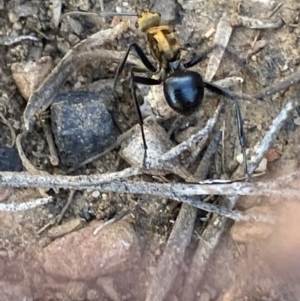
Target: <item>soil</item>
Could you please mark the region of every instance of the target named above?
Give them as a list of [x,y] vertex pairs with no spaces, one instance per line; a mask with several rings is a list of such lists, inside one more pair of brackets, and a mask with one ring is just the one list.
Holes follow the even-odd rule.
[[[75,219],[85,219],[84,229],[97,221],[107,221],[129,209],[133,212],[124,218],[130,227],[128,242],[138,244],[139,255],[132,251],[133,263],[125,266],[116,264],[113,270],[87,279],[58,277],[48,272],[38,258],[59,236],[77,233],[77,225],[54,237],[50,234],[53,222],[67,202],[69,191],[61,190],[57,193],[51,190],[50,194],[54,196],[54,202],[38,208],[17,212],[0,211],[0,300],[144,300],[156,267],[180,209],[180,204],[175,201],[149,196],[109,193],[88,190],[75,192],[74,197],[60,224],[67,224]],[[271,209],[276,216],[285,216],[289,223],[268,226],[252,223],[247,224],[228,222],[219,243],[210,257],[193,300],[282,300],[291,301],[300,299],[299,238],[299,205],[295,200],[270,199],[266,197],[241,197],[235,208],[243,210],[263,205]],[[13,63],[40,59],[45,56],[50,56],[55,66],[72,47],[97,31],[109,28],[120,21],[115,17],[75,16],[76,24],[66,29],[62,24],[56,27],[51,24],[51,1],[0,0],[0,103],[3,113],[17,134],[24,129],[23,114],[26,104],[13,79],[11,69]],[[281,17],[284,23],[281,27],[268,29],[251,29],[244,27],[235,27],[227,48],[232,55],[226,54],[213,80],[221,79],[230,76],[238,76],[244,79],[239,91],[252,95],[282,78],[297,71],[299,64],[299,3],[295,0],[288,0],[275,15]],[[222,0],[202,1],[176,0],[155,1],[130,0],[126,1],[104,1],[105,11],[115,11],[120,8],[124,11],[138,12],[153,5],[152,10],[160,12],[164,21],[173,26],[179,43],[188,49],[183,53],[188,57],[193,53],[200,53],[212,46],[213,37],[203,38],[208,31],[216,28],[221,16],[237,14],[263,20],[268,18],[280,1],[230,1]],[[294,110],[275,140],[269,155],[267,172],[258,179],[272,179],[296,170],[300,159],[300,144],[299,111]],[[258,103],[240,102],[248,148],[253,148],[262,138],[288,97],[298,98],[300,89],[296,86],[266,98]],[[102,62],[85,66],[71,75],[59,91],[87,91],[98,80],[101,90],[113,78],[118,62]],[[26,156],[36,168],[54,174],[67,174],[67,166],[52,167],[49,157],[49,150],[41,124],[37,121],[22,143]],[[225,124],[224,163],[223,174],[232,175],[237,167],[235,156],[241,152],[237,135],[234,105],[227,99],[218,126]],[[191,242],[174,283],[164,300],[180,300],[185,278],[189,271],[193,253],[200,240],[211,216],[202,211],[198,215]],[[119,129],[124,132],[138,123],[128,83],[124,76],[122,83],[122,96],[114,111]],[[124,169],[129,166],[120,156],[117,149],[75,171],[72,175],[112,172]],[[216,108],[215,97],[209,97],[203,103],[200,114],[201,119],[194,121],[193,127],[176,131],[172,137],[174,145],[186,139],[198,128],[203,127]],[[8,188],[0,186],[0,200],[6,203],[20,203],[39,198],[41,194],[35,189]],[[125,51],[134,40],[144,49],[148,49],[145,37],[132,26],[114,42],[102,47],[110,50]],[[63,1],[62,9],[64,13],[73,10],[83,10],[86,4],[90,12],[100,12],[99,1]],[[0,122],[0,148],[10,146],[12,139],[10,130],[5,123]],[[40,41],[25,40],[4,46],[4,37],[15,37],[34,34]],[[177,177],[143,175],[130,180],[159,181],[173,181]],[[266,41],[266,46],[255,54],[249,55],[256,39]],[[192,68],[201,74],[205,74],[207,61]],[[210,176],[217,177],[219,168],[211,165]],[[253,230],[252,236],[245,235],[246,230],[237,231],[233,226]],[[85,259],[93,255],[93,248],[85,251]],[[75,258],[70,264],[82,264],[82,258]],[[148,90],[140,88],[139,99]],[[128,253],[125,261],[132,262]],[[81,239],[83,246],[88,238]],[[118,253],[113,259],[118,263]],[[216,162],[220,162],[220,156],[216,156]],[[224,150],[219,146],[219,155]]]

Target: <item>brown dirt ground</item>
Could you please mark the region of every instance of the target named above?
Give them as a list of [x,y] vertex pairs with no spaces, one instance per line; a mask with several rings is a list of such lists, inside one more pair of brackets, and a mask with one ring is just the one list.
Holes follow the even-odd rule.
[[[231,222],[226,230],[207,267],[194,300],[292,300],[300,299],[299,272],[299,235],[297,231],[299,225],[298,204],[289,199],[290,206],[281,206],[283,200],[270,200],[266,198],[242,198],[237,205],[243,209],[262,204],[272,206],[277,214],[289,216],[290,224],[283,226],[275,226],[269,238],[249,240],[243,243],[233,241],[230,232]],[[59,192],[54,203],[40,208],[19,213],[0,212],[0,300],[112,300],[94,283],[82,281],[76,285],[83,285],[87,292],[72,296],[63,293],[62,284],[37,269],[33,275],[26,274],[26,266],[34,265],[35,258],[30,257],[32,250],[49,242],[47,231],[40,234],[36,233],[60,212],[67,199],[67,192]],[[99,197],[93,198],[91,191],[76,192],[73,204],[65,215],[63,223],[76,216],[88,203],[97,219],[107,221],[117,213],[132,207],[142,198],[145,206],[130,219],[141,238],[143,249],[141,260],[132,269],[111,275],[114,280],[114,287],[123,300],[143,300],[152,272],[161,253],[180,207],[174,202],[157,198],[100,193]],[[247,66],[243,67],[226,57],[223,61],[214,79],[235,75],[244,77],[243,92],[250,94],[295,71],[299,63],[299,10],[288,9],[298,4],[295,0],[285,1],[286,8],[279,13],[287,24],[278,29],[254,30],[243,28],[235,28],[228,49],[244,59],[256,36],[267,41],[267,46],[255,55],[250,57]],[[39,0],[31,1],[39,9],[38,17],[22,17],[16,22],[10,22],[8,17],[14,8],[29,1],[0,0],[0,36],[29,34],[35,31],[31,28],[37,28],[48,37],[42,43],[25,41],[9,46],[0,45],[0,103],[7,107],[7,118],[18,133],[22,127],[22,114],[26,104],[15,86],[10,69],[12,63],[26,60],[34,47],[41,49],[42,55],[50,55],[56,63],[64,56],[63,46],[67,36],[60,31],[50,28],[49,8],[50,2]],[[211,39],[200,44],[201,37],[211,28],[215,28],[224,12],[229,15],[238,12],[243,15],[259,18],[267,17],[271,8],[255,1],[178,1],[168,0],[155,6],[170,23],[174,25],[181,44],[189,44],[193,52],[200,52],[212,43]],[[286,95],[299,96],[299,89],[294,88],[264,100],[274,107],[274,112],[268,112],[263,102],[258,106],[246,102],[242,105],[248,147],[253,147],[262,137],[281,107]],[[299,117],[295,111],[274,142],[283,147],[283,154],[279,160],[269,163],[266,178],[271,179],[276,176],[288,173],[298,165],[300,128],[295,124],[293,119]],[[79,90],[85,90],[93,79],[113,78],[117,64],[102,64],[96,68],[86,67],[71,76],[61,90],[66,91],[75,91],[80,77],[81,84]],[[23,146],[28,157],[37,167],[56,173],[60,171],[52,168],[47,157],[41,155],[49,152],[42,131],[38,127],[27,138]],[[232,169],[238,143],[236,135],[233,105],[228,101],[222,117],[226,125],[225,161],[228,174]],[[118,158],[116,150],[77,172],[85,174],[120,170],[128,165]],[[118,105],[117,114],[123,131],[127,130],[137,122],[126,81],[123,85],[124,101]],[[102,28],[108,28],[111,18],[92,20],[80,16],[78,20],[86,25],[79,36],[80,41]],[[39,197],[35,189],[1,189],[2,199],[16,200],[20,202]],[[148,1],[103,1],[108,12],[118,6],[126,10],[138,11],[148,6]],[[124,50],[131,41],[137,40],[142,47],[147,47],[143,37],[135,31],[128,31],[113,45],[108,45],[109,49]],[[187,268],[183,268],[178,278],[167,300],[180,300],[180,288]],[[7,127],[0,121],[0,146],[6,146],[10,140],[10,133]],[[203,106],[203,122],[212,115],[214,107],[207,101]],[[199,239],[195,233],[185,260],[186,266],[190,261],[190,257]],[[40,279],[32,282],[45,284],[40,287],[30,287],[26,277]],[[199,235],[205,228],[205,223],[198,223],[196,231]],[[206,66],[205,62],[194,68],[203,74]],[[94,11],[99,5],[97,1],[90,1]],[[70,7],[69,1],[65,1],[64,8]],[[279,1],[273,1],[272,7],[276,7]]]

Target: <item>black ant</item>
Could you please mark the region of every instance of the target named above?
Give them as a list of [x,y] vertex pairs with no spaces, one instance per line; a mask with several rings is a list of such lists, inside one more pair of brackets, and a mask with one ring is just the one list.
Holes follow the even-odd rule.
[[[169,25],[160,25],[161,17],[159,13],[147,11],[143,11],[137,19],[136,26],[141,32],[146,33],[147,39],[150,47],[151,55],[155,58],[158,63],[158,68],[151,63],[141,48],[137,43],[131,43],[117,69],[114,84],[115,89],[118,77],[123,70],[128,56],[132,48],[134,49],[144,65],[152,74],[160,74],[159,80],[147,77],[136,76],[133,72],[145,72],[145,70],[135,68],[131,68],[130,73],[130,85],[131,91],[139,121],[145,151],[144,160],[145,165],[147,154],[147,146],[143,126],[143,121],[141,112],[136,95],[136,83],[150,86],[163,84],[165,98],[168,104],[173,110],[182,115],[190,115],[198,109],[202,102],[204,95],[204,87],[220,95],[230,98],[235,101],[237,120],[238,135],[243,154],[245,175],[248,176],[246,156],[246,144],[241,113],[237,100],[241,95],[227,91],[218,86],[203,80],[202,76],[197,72],[187,70],[205,59],[212,49],[208,50],[202,54],[194,56],[190,61],[183,63],[180,59],[180,52],[182,48],[177,42],[172,29]],[[246,99],[252,99],[247,95]]]

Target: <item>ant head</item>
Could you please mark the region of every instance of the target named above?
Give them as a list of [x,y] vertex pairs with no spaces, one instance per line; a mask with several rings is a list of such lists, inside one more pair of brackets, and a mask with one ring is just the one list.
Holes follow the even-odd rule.
[[142,11],[141,15],[139,15],[136,24],[136,28],[138,28],[141,32],[145,32],[149,29],[153,27],[161,25],[160,24],[161,17],[160,13],[148,11],[149,10],[144,10],[146,11]]

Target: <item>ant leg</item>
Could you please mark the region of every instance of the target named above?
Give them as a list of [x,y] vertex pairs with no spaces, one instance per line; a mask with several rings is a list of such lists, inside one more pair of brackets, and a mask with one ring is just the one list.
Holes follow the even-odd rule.
[[131,43],[133,44],[130,44],[122,60],[119,65],[115,76],[113,89],[115,90],[116,85],[118,78],[120,74],[123,70],[128,57],[129,53],[132,48],[134,48],[137,54],[140,58],[145,67],[150,71],[154,73],[158,70],[157,69],[150,61],[145,54],[140,46],[136,43]]
[[130,87],[132,95],[134,102],[136,112],[138,119],[139,124],[141,129],[141,133],[144,147],[144,152],[143,165],[146,169],[147,149],[147,147],[144,130],[143,124],[143,120],[141,112],[137,98],[136,93],[136,88],[135,83],[152,86],[150,85],[160,85],[162,81],[157,79],[147,78],[138,76],[134,76],[133,69],[131,70],[130,83]]
[[234,100],[236,112],[237,122],[237,127],[239,140],[243,155],[244,174],[248,180],[250,177],[250,176],[248,172],[247,158],[246,149],[246,141],[244,132],[243,123],[242,117],[239,104],[237,100]]
[[223,89],[223,88],[216,85],[215,84],[204,81],[203,80],[204,86],[204,87],[215,93],[225,97],[229,98],[233,100],[241,99],[251,101],[253,101],[254,97],[250,95],[242,93],[237,93]]
[[209,48],[199,55],[195,55],[191,60],[186,63],[183,64],[184,68],[188,69],[205,60],[210,53],[216,48],[220,46],[217,45],[215,45]]

